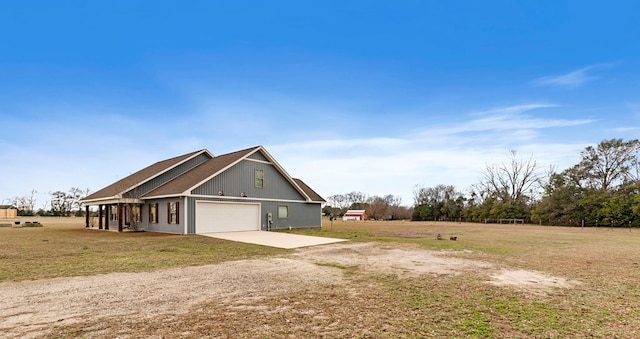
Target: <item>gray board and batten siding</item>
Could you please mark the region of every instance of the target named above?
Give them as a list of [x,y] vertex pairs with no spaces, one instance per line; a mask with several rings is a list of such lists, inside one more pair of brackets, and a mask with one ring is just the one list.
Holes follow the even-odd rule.
[[260,152],[256,152],[247,157],[254,160],[258,160],[268,162],[270,161]]
[[131,197],[140,197],[149,192],[157,188],[175,178],[183,174],[208,160],[212,157],[205,152],[202,153],[171,169],[144,183],[125,194],[124,196]]
[[[155,199],[146,203],[147,204],[142,205],[141,224],[146,231],[181,234],[185,234],[185,207],[184,198],[179,198]],[[178,220],[178,224],[170,224],[167,217],[168,213],[168,208],[167,204],[170,202],[179,202]],[[150,204],[158,203],[158,218],[157,223],[149,223],[149,216]]]
[[[233,202],[259,202],[261,206],[260,217],[261,221],[260,225],[263,230],[268,229],[267,213],[272,213],[272,220],[271,229],[295,227],[318,227],[321,223],[321,202],[307,202],[305,197],[283,176],[273,164],[264,162],[268,161],[261,153],[257,152],[247,158],[259,161],[243,160],[189,192],[195,196],[188,199],[187,233],[195,233],[195,205],[197,200]],[[257,188],[254,181],[246,178],[254,179],[255,169],[263,171],[264,175],[263,188]],[[289,215],[285,218],[278,218],[278,206],[288,206]],[[218,197],[219,192],[224,192],[225,198]],[[245,193],[247,197],[240,197],[240,193]],[[239,199],[234,199],[230,197],[239,197]]]
[[[289,200],[306,201],[305,197],[278,171],[274,165],[245,159],[196,188],[191,191],[191,194],[196,195],[217,196],[220,191],[224,192],[224,196],[233,196],[240,197],[240,194],[244,192],[248,197],[255,198],[263,198]],[[263,188],[259,188],[255,187],[254,177],[256,169],[263,171],[264,175]]]

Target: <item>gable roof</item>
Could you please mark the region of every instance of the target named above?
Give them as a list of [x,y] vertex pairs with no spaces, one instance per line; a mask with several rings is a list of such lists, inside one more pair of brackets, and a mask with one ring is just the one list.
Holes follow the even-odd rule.
[[132,189],[146,182],[195,156],[208,151],[204,149],[172,158],[157,162],[114,183],[102,189],[83,198],[82,201],[88,201],[104,199],[115,198]]
[[81,201],[86,202],[104,201],[111,199],[119,199],[125,193],[160,175],[202,153],[206,153],[212,157],[150,191],[143,194],[140,198],[145,199],[180,196],[189,196],[191,191],[241,161],[259,151],[308,202],[327,202],[301,180],[292,178],[261,145],[242,150],[214,157],[205,149],[155,163],[86,197]]
[[252,153],[259,148],[259,146],[222,155],[210,159],[180,176],[177,177],[165,184],[143,195],[142,198],[181,195],[187,193],[204,181],[208,178],[214,176],[243,158]]
[[18,209],[15,206],[11,205],[0,205],[0,209]]

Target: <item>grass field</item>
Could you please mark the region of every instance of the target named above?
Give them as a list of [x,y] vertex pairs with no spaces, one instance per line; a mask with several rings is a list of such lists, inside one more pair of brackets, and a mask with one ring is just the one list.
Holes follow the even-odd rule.
[[[185,337],[222,336],[253,337],[487,337],[603,337],[634,338],[640,336],[640,229],[543,227],[532,225],[511,225],[413,222],[325,222],[321,230],[293,230],[294,233],[344,238],[356,243],[372,243],[387,250],[436,251],[454,258],[479,261],[498,267],[542,273],[575,282],[569,288],[528,289],[488,284],[483,272],[465,271],[459,274],[437,274],[405,275],[395,272],[373,272],[360,265],[347,265],[338,260],[318,263],[340,272],[344,276],[345,284],[321,286],[300,292],[263,296],[255,307],[234,308],[232,312],[215,300],[209,300],[187,313],[141,320],[103,321],[98,333],[87,330],[98,323],[85,322],[57,327],[50,335],[56,337],[94,336],[100,334],[140,337],[151,336],[170,336],[178,331]],[[299,252],[230,242],[197,236],[179,236],[150,233],[117,233],[83,229],[83,220],[52,220],[41,218],[42,228],[0,227],[0,281],[16,281],[117,272],[147,272],[164,268],[204,265],[251,258],[287,258]],[[288,303],[287,316],[272,316],[284,301]],[[309,317],[311,310],[325,317]],[[448,240],[450,236],[458,236],[458,241]],[[435,240],[439,233],[446,240]]]
[[96,229],[84,229],[84,218],[23,218],[22,224],[26,221],[39,222],[45,226],[40,228],[16,227],[0,227],[0,281],[34,279],[89,275],[113,272],[141,272],[173,267],[213,264],[218,262],[278,254],[285,251],[278,249],[231,242],[206,237],[173,235],[158,233],[100,231]]

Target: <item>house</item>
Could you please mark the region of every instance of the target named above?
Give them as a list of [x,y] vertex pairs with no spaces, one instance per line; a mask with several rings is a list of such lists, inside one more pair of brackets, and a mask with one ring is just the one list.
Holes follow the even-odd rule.
[[17,217],[17,210],[14,206],[10,205],[0,205],[0,219],[12,219]]
[[343,215],[343,219],[344,221],[351,220],[367,220],[368,218],[365,212],[365,210],[349,210]]
[[[325,200],[301,180],[292,178],[262,146],[258,146],[222,155],[214,156],[205,149],[157,162],[110,185],[82,199],[88,213],[90,206],[98,206],[98,229],[116,227],[120,231],[127,228],[179,234],[192,234],[218,232],[267,230],[285,228],[321,228],[321,209]],[[89,217],[87,212],[86,227],[89,227]]]

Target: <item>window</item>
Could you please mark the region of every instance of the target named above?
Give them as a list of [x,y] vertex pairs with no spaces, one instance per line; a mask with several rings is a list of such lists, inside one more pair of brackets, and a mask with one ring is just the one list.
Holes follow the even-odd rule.
[[110,214],[109,220],[112,221],[117,221],[118,219],[118,206],[115,205],[111,205],[110,207],[109,216]]
[[264,182],[264,174],[263,170],[257,169],[255,171],[255,187],[258,188],[263,188]]
[[171,224],[178,224],[179,222],[179,203],[177,202],[169,202],[167,207],[168,209],[168,223]]
[[278,218],[280,219],[284,219],[288,218],[288,206],[284,205],[280,205],[279,207],[278,205]]
[[149,207],[149,223],[158,223],[158,204],[156,203],[154,204],[150,204]]

